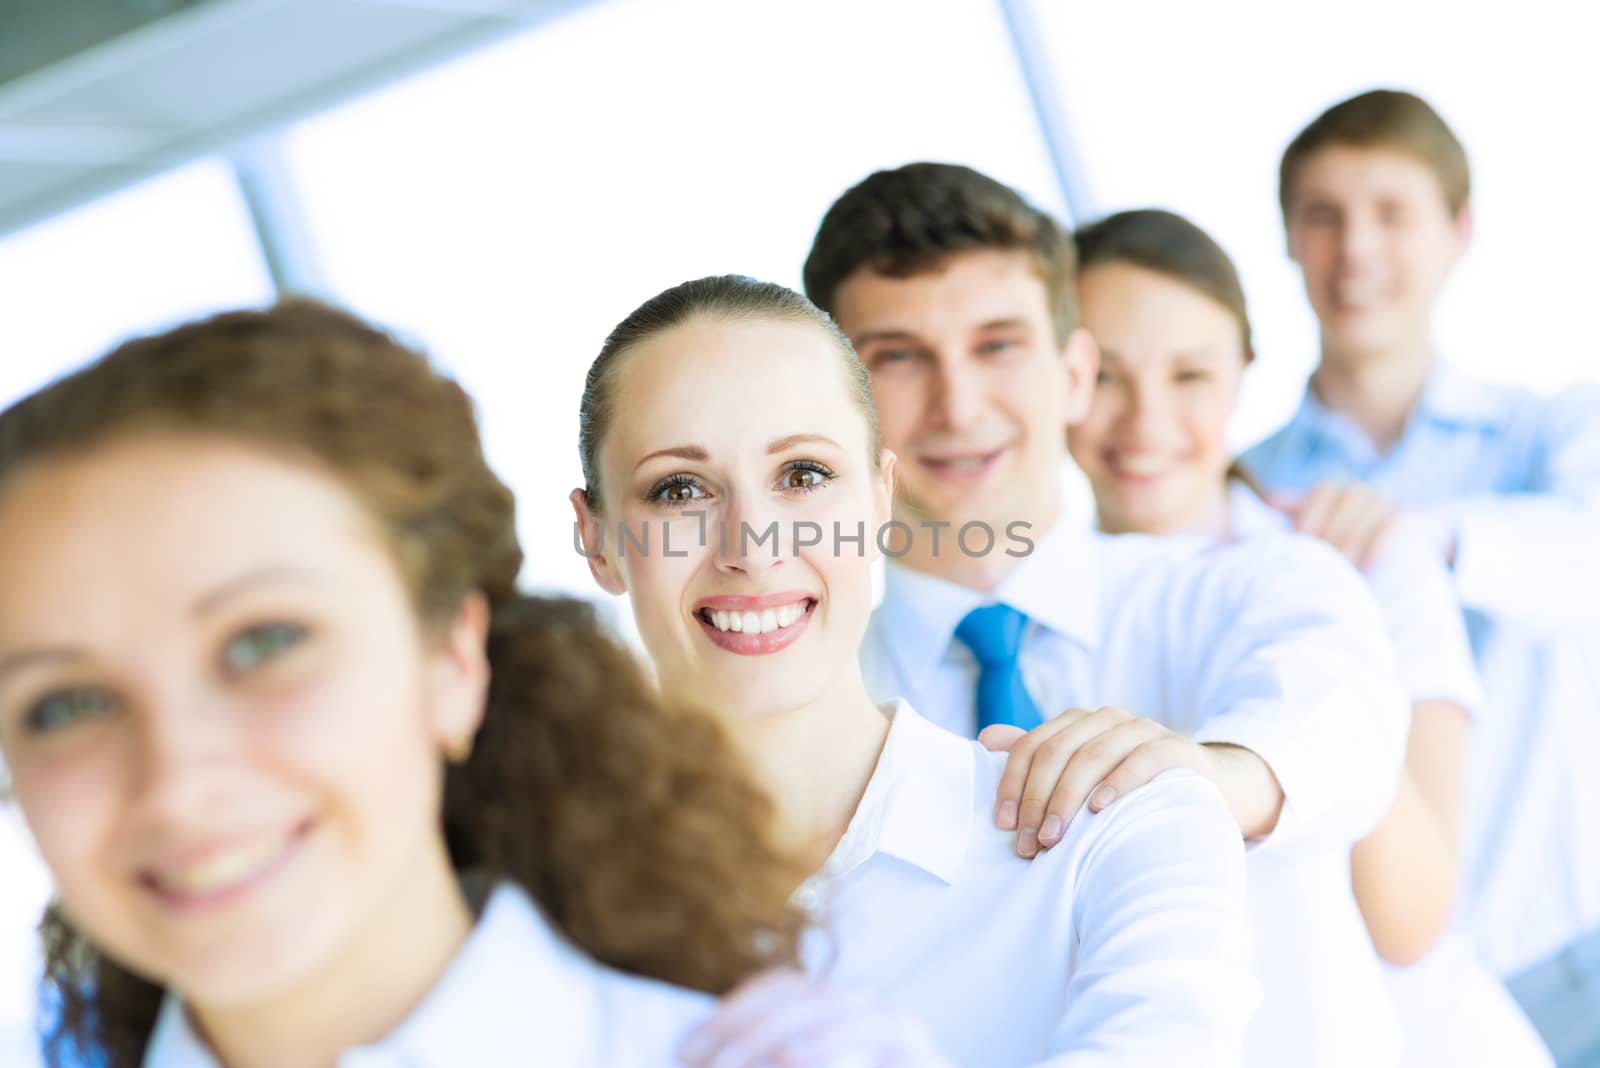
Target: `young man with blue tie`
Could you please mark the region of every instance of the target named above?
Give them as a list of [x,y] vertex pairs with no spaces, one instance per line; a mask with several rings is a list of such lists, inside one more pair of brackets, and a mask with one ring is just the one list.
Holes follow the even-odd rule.
[[1376,824],[1394,796],[1408,725],[1408,708],[1375,604],[1358,574],[1324,545],[1282,535],[1201,549],[1170,539],[1101,536],[1064,514],[1065,427],[1086,413],[1096,379],[1096,346],[1076,324],[1072,241],[1054,221],[1000,183],[962,166],[915,164],[871,175],[836,201],[823,220],[804,270],[808,295],[836,318],[870,371],[883,445],[897,454],[894,517],[913,533],[898,546],[863,651],[863,670],[877,700],[904,696],[936,723],[965,734],[999,723],[1031,731],[1014,745],[995,819],[1016,829],[1024,856],[1057,842],[1067,821],[1085,818],[1169,768],[1197,769],[1219,788],[1251,844],[1251,893],[1259,976],[1268,993],[1249,1038],[1251,1066],[1394,1065],[1399,1053],[1393,1014],[1349,887],[1349,848]]
[[1433,340],[1433,314],[1443,283],[1468,244],[1472,224],[1469,163],[1459,140],[1428,103],[1408,93],[1378,90],[1338,103],[1306,127],[1287,147],[1280,167],[1280,198],[1290,255],[1300,268],[1320,329],[1320,357],[1299,410],[1287,426],[1244,456],[1257,481],[1280,493],[1301,531],[1326,539],[1358,562],[1367,560],[1390,531],[1403,524],[1424,533],[1451,568],[1489,700],[1471,738],[1464,795],[1462,919],[1488,961],[1501,972],[1564,1066],[1600,1066],[1600,737],[1600,678],[1593,667],[1600,631],[1600,390],[1580,386],[1550,399],[1473,380],[1440,359]]

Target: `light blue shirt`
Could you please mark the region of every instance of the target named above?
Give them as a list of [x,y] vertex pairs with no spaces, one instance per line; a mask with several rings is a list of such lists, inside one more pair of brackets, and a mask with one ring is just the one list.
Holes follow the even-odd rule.
[[1323,407],[1309,391],[1290,424],[1243,456],[1244,464],[1258,480],[1276,491],[1304,491],[1323,481],[1359,481],[1450,524],[1458,540],[1453,576],[1488,699],[1471,737],[1463,812],[1465,922],[1490,963],[1503,975],[1532,965],[1588,930],[1600,927],[1600,602],[1600,387],[1578,386],[1548,400],[1519,389],[1476,382],[1441,364],[1436,367],[1396,446],[1382,454],[1350,419]]

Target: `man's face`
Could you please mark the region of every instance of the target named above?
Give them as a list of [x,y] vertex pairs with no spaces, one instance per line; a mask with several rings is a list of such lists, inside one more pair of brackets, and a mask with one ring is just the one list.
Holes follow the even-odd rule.
[[906,518],[953,523],[985,522],[998,533],[1019,519],[1042,529],[1055,521],[1061,507],[1060,468],[1065,456],[1065,429],[1086,413],[1094,385],[1095,353],[1087,334],[1076,330],[1063,346],[1056,337],[1047,292],[1027,252],[1005,250],[977,250],[953,254],[934,270],[899,279],[862,268],[846,278],[835,293],[835,316],[869,370],[880,422],[881,443],[899,457],[895,510]]
[[1470,214],[1466,206],[1452,216],[1434,172],[1419,159],[1394,149],[1335,146],[1320,149],[1302,162],[1296,172],[1285,219],[1289,255],[1301,268],[1307,295],[1320,321],[1326,359],[1367,359],[1427,340],[1433,307],[1449,271],[1464,250],[1470,234]]

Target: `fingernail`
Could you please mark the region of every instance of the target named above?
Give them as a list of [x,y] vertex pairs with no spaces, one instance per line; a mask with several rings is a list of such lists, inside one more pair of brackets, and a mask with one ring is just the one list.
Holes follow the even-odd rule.
[[1102,786],[1092,796],[1090,802],[1091,809],[1097,812],[1112,803],[1118,795],[1114,787]]
[[1058,816],[1051,814],[1044,821],[1039,833],[1039,838],[1042,843],[1052,844],[1060,838],[1063,828],[1062,822]]
[[1024,829],[1018,833],[1017,846],[1019,854],[1025,857],[1031,857],[1038,852],[1038,841],[1037,832],[1032,829]]
[[1006,801],[1000,805],[997,820],[999,828],[1005,830],[1012,830],[1016,828],[1018,816],[1018,804],[1014,801]]

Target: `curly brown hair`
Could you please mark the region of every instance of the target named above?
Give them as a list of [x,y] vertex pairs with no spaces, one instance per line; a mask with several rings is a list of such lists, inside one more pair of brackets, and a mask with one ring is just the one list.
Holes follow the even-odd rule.
[[[493,612],[487,648],[492,677],[484,720],[471,758],[446,771],[442,819],[453,866],[520,883],[570,939],[599,961],[623,970],[719,994],[763,968],[794,963],[804,919],[787,901],[805,871],[772,844],[770,801],[745,773],[720,725],[698,710],[663,706],[628,649],[605,633],[584,601],[525,597],[515,587],[523,556],[515,532],[514,498],[485,461],[471,399],[418,353],[351,315],[298,300],[264,311],[236,311],[131,342],[0,414],[0,494],[19,470],[146,430],[198,431],[312,460],[339,479],[379,520],[422,620],[445,620],[471,590],[483,591]],[[100,953],[53,907],[40,925],[47,959],[43,996],[61,1012],[46,1041],[52,1065],[90,1056],[111,1068],[139,1065],[163,995],[159,988]]]

